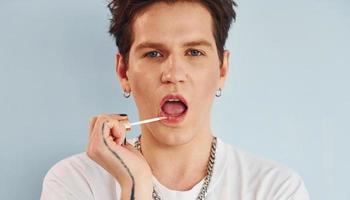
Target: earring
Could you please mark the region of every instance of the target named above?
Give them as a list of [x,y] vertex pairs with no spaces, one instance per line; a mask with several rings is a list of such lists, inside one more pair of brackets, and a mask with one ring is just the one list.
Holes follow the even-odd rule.
[[216,92],[215,96],[218,97],[220,97],[222,94],[222,89],[220,87]]
[[126,98],[129,98],[130,96],[130,92],[128,92],[124,90],[123,92],[123,96]]

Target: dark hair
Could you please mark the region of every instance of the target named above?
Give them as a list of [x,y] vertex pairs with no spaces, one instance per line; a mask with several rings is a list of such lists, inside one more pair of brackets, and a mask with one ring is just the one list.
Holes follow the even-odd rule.
[[[147,7],[153,4],[158,2],[175,3],[181,0],[111,0],[108,6],[111,12],[112,16],[109,33],[114,36],[116,40],[116,44],[119,50],[119,53],[125,57],[125,61],[127,64],[130,49],[133,41],[132,30],[132,24],[134,20],[134,16],[136,15]],[[238,5],[232,0],[192,0],[192,2],[196,2],[200,3],[207,8],[211,15],[213,19],[214,36],[217,48],[219,58],[222,63],[223,57],[224,47],[228,34],[232,20],[236,20],[236,13],[233,7]]]

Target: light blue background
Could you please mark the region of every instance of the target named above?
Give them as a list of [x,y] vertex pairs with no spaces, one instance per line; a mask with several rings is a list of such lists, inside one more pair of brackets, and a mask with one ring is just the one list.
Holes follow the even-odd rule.
[[[222,97],[216,100],[213,112],[213,126],[217,135],[225,141],[249,151],[280,162],[297,170],[304,180],[312,198],[316,200],[350,200],[350,191],[348,187],[350,164],[349,154],[350,150],[349,122],[350,102],[349,85],[350,47],[350,2],[346,0],[296,0],[292,1],[280,0],[239,0],[238,21],[234,25],[226,47],[231,50],[230,74]],[[129,113],[131,120],[137,120],[135,107],[131,99],[125,100],[122,96],[114,71],[114,56],[116,49],[113,40],[107,33],[109,15],[105,0],[94,1],[0,0],[0,121],[1,125],[0,146],[0,199],[13,200],[34,200],[39,198],[44,175],[53,164],[70,155],[84,151],[87,141],[88,120],[91,116],[104,112]],[[134,129],[133,136],[139,131]]]

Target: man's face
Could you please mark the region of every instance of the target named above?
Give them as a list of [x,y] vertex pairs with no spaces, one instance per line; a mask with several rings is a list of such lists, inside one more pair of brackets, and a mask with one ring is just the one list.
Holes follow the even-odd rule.
[[[183,141],[203,132],[210,132],[210,111],[215,93],[223,84],[226,73],[228,52],[225,54],[223,65],[221,69],[213,32],[212,19],[208,10],[199,3],[181,2],[171,4],[161,3],[154,4],[136,17],[132,27],[134,40],[129,53],[128,68],[126,72],[127,78],[122,78],[123,88],[130,88],[138,108],[140,119],[146,119],[166,115],[171,119],[142,126],[142,130],[151,133],[154,137],[171,144],[180,139]],[[178,102],[177,98],[181,97],[185,98]]]

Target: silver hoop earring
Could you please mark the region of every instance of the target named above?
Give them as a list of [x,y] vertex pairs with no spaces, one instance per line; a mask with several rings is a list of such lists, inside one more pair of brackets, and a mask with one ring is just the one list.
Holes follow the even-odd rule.
[[130,92],[124,91],[123,90],[123,95],[125,98],[129,98],[130,96]]
[[222,89],[220,87],[216,92],[215,96],[218,97],[220,97],[222,94]]

